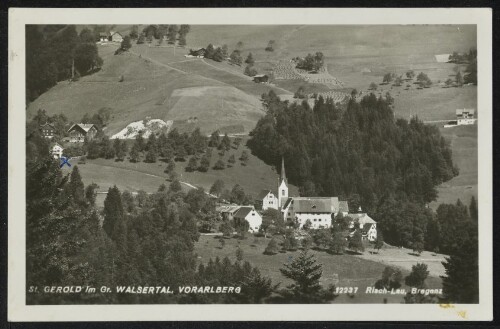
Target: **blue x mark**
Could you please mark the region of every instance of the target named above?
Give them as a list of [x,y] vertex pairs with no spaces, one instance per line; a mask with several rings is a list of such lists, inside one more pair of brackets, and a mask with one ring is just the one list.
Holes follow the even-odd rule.
[[71,164],[69,162],[69,158],[63,157],[60,158],[61,162],[60,167],[61,168],[66,164],[69,166],[67,167],[71,167]]

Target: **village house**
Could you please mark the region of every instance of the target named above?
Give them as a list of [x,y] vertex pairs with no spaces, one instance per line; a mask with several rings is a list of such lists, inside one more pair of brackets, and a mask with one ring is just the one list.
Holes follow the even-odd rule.
[[225,221],[229,221],[234,219],[234,214],[239,210],[240,206],[236,205],[221,205],[216,207],[216,212],[218,212],[223,220]]
[[262,190],[258,195],[256,199],[256,205],[259,210],[264,210],[264,211],[271,208],[274,209],[278,210],[278,200],[275,195],[270,191],[272,190]]
[[457,109],[456,111],[457,125],[469,125],[474,124],[475,120],[474,115],[476,114],[475,113],[474,109]]
[[292,197],[288,199],[283,208],[284,220],[287,221],[297,220],[300,229],[308,222],[312,225],[309,227],[315,229],[324,228],[329,228],[331,225],[332,218],[338,214],[340,210],[340,206],[338,197]]
[[52,155],[54,159],[59,159],[62,157],[64,149],[63,148],[60,144],[56,143],[54,143],[50,148],[51,155]]
[[351,231],[350,236],[352,236],[356,229],[360,229],[362,234],[362,238],[372,242],[376,241],[377,237],[377,230],[376,223],[368,214],[364,213],[357,213],[353,214],[348,215],[352,220],[350,224],[350,229]]
[[253,81],[257,83],[264,83],[268,82],[269,78],[267,75],[263,74],[258,74],[253,77]]
[[55,127],[51,124],[50,123],[46,123],[42,125],[40,125],[40,129],[43,137],[48,139],[52,139],[54,136],[56,131]]
[[109,38],[109,33],[105,32],[100,32],[99,35],[99,41],[101,42],[105,42],[110,41]]
[[86,137],[87,139],[88,140],[92,140],[95,136],[97,133],[97,129],[95,125],[93,124],[74,124],[68,131],[70,139],[70,142],[84,142]]
[[116,32],[110,31],[109,41],[120,43],[123,41],[123,36],[118,32]]
[[190,56],[194,57],[203,58],[206,52],[206,49],[204,48],[198,48],[196,49],[190,49],[189,54]]
[[249,232],[258,232],[259,229],[262,223],[262,217],[253,207],[249,206],[241,206],[234,214],[234,218],[235,226],[243,221],[247,221],[249,224]]

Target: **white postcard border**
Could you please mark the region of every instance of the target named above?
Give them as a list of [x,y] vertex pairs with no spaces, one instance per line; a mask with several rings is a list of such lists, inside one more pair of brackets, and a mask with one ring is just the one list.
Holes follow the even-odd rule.
[[[9,57],[8,167],[8,321],[107,321],[218,320],[317,321],[340,320],[456,321],[491,320],[493,316],[492,210],[492,10],[488,8],[372,9],[368,8],[346,9],[322,8],[314,9],[266,8],[220,8],[216,9],[200,8],[98,9],[10,8],[9,13]],[[477,24],[478,73],[478,147],[478,175],[480,303],[447,307],[440,305],[348,304],[306,305],[302,304],[280,305],[89,305],[26,306],[25,259],[25,214],[25,119],[25,24],[133,24],[167,22],[177,24],[213,24],[264,25],[287,24],[333,25],[452,24]]]

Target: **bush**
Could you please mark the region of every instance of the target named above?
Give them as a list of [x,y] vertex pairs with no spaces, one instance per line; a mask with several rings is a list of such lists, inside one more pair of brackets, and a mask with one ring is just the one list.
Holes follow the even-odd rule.
[[264,254],[269,255],[274,255],[278,253],[279,251],[278,245],[275,238],[272,238],[268,244],[264,252]]

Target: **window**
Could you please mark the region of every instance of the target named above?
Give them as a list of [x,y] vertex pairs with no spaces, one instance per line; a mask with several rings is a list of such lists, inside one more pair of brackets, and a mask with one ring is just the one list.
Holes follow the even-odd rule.
[[285,194],[285,190],[282,190],[282,196],[286,195]]

